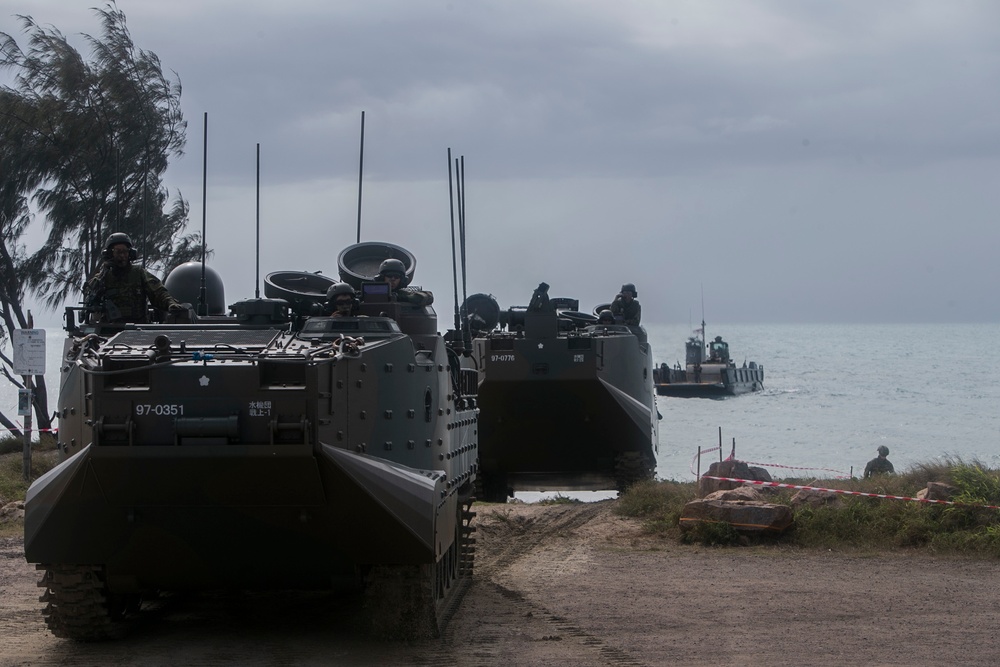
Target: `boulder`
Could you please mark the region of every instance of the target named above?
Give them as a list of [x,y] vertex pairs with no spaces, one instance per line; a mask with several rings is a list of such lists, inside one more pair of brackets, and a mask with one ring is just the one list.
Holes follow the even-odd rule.
[[24,501],[15,501],[7,504],[0,508],[0,523],[6,523],[18,520],[24,517]]
[[733,482],[713,479],[709,479],[705,476],[764,481],[771,481],[771,477],[764,468],[755,467],[751,468],[746,462],[735,460],[726,460],[719,462],[713,462],[706,473],[699,479],[699,494],[703,497],[716,491],[734,489],[742,486],[743,482]]
[[[844,504],[843,495],[828,491],[824,491],[813,489],[801,489],[790,500],[791,505],[796,508],[803,505],[807,505],[811,507],[823,507],[828,506],[839,507]],[[819,484],[819,480],[814,480],[805,486],[815,486]]]
[[935,500],[950,501],[958,491],[956,487],[940,482],[928,482],[926,488],[919,491],[916,495],[917,499]]
[[744,485],[730,490],[723,490],[712,492],[703,499],[708,500],[738,500],[752,502],[760,502],[764,500],[762,495],[756,487]]
[[703,522],[726,522],[739,532],[780,534],[793,525],[793,514],[791,508],[785,505],[737,500],[722,500],[705,498],[692,501],[686,504],[679,520],[680,530],[687,530]]

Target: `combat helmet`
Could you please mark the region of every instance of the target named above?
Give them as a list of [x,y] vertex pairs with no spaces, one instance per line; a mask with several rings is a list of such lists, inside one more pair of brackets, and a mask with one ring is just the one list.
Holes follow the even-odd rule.
[[400,278],[400,286],[406,286],[408,282],[404,263],[400,260],[395,258],[388,258],[381,262],[379,269],[378,276],[383,277],[389,275],[398,275]]
[[630,292],[634,298],[638,296],[636,289],[634,284],[628,283],[622,285],[620,292],[624,293],[625,292]]
[[133,248],[133,243],[128,235],[122,232],[115,232],[109,236],[105,244],[105,249],[109,249],[115,245],[122,243],[126,244],[129,248]]
[[326,305],[330,311],[336,308],[336,300],[338,296],[345,295],[349,295],[352,300],[352,304],[357,302],[357,297],[356,292],[352,286],[345,282],[338,282],[330,286],[326,293]]
[[125,244],[129,249],[129,260],[133,260],[137,259],[137,252],[134,248],[130,237],[126,234],[122,232],[116,232],[109,235],[104,246],[104,255],[105,259],[110,259],[112,247],[119,244]]
[[884,445],[880,445],[877,449],[878,454],[882,456],[888,456],[889,452],[889,448],[888,447]]
[[391,274],[399,274],[401,277],[405,275],[405,268],[401,260],[394,258],[385,259],[380,265],[379,270],[379,276],[383,276]]
[[602,309],[598,316],[598,322],[602,324],[614,324],[614,316],[611,310],[607,309]]

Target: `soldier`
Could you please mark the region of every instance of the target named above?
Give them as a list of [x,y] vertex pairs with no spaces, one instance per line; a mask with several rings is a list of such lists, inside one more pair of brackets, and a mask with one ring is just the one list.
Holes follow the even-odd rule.
[[889,451],[888,447],[882,445],[877,448],[878,457],[868,462],[864,471],[864,478],[869,478],[876,475],[889,474],[894,473],[894,469],[893,465],[887,458]]
[[408,288],[405,273],[405,268],[402,260],[391,258],[383,261],[380,266],[378,275],[380,279],[389,284],[391,292],[396,301],[417,306],[430,306],[433,302],[433,294],[428,291],[422,291]]
[[599,314],[598,319],[598,324],[609,325],[613,325],[615,321],[614,315],[611,310],[607,309],[602,309]]
[[327,311],[331,317],[354,317],[358,315],[359,303],[354,289],[349,283],[341,282],[330,286],[327,292]]
[[188,309],[171,296],[161,281],[143,268],[132,264],[137,255],[129,236],[117,231],[108,237],[102,257],[104,261],[99,271],[86,284],[83,289],[86,309],[95,314],[95,321],[105,323],[148,323],[148,303],[161,310],[173,314],[185,313]]
[[616,320],[630,326],[639,326],[641,317],[641,307],[638,301],[636,300],[637,292],[634,284],[623,284],[620,292],[613,301],[610,308]]

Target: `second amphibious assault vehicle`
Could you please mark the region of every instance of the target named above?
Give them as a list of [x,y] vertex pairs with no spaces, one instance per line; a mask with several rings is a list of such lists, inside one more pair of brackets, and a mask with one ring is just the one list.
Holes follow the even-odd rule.
[[652,354],[643,327],[598,323],[598,317],[578,311],[579,301],[571,298],[548,298],[548,284],[540,283],[527,307],[513,307],[502,313],[493,297],[481,293],[467,297],[463,309],[471,324],[472,359],[479,374],[479,401],[480,409],[478,498],[488,502],[504,502],[517,491],[619,489],[654,476],[659,420],[652,378]]
[[[187,323],[109,325],[76,324],[78,309],[67,308],[67,342],[61,370],[59,446],[62,462],[28,489],[25,510],[25,557],[42,571],[47,625],[55,635],[84,641],[120,636],[126,618],[148,596],[163,591],[366,588],[382,630],[394,635],[435,632],[471,572],[473,553],[470,519],[477,458],[476,373],[460,370],[457,358],[437,333],[434,309],[400,303],[372,278],[382,257],[404,259],[410,278],[416,261],[406,250],[386,243],[362,243],[347,249],[338,259],[341,277],[359,289],[361,317],[327,317],[321,303],[332,280],[315,274],[287,272],[268,275],[264,297],[235,303],[225,315],[222,294],[210,293],[211,310]],[[172,284],[167,287],[184,301],[200,290],[185,279]],[[186,273],[201,276],[201,295],[205,295],[205,267]]]

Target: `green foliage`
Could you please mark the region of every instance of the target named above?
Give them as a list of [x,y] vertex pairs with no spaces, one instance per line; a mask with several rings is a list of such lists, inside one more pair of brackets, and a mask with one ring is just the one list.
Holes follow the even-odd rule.
[[1000,504],[1000,478],[995,471],[988,470],[977,462],[970,464],[962,463],[953,467],[951,471],[951,478],[954,484],[959,490],[959,494],[955,497],[955,501],[965,503],[995,505]]
[[[180,236],[187,221],[187,204],[179,197],[171,204],[161,180],[170,156],[182,155],[186,128],[180,105],[181,83],[165,78],[157,55],[134,47],[124,16],[113,3],[95,11],[102,25],[101,37],[84,36],[93,51],[88,62],[56,28],[41,26],[28,16],[19,16],[28,42],[23,50],[8,33],[0,32],[0,67],[12,73],[14,85],[0,87],[0,172],[0,216],[5,250],[0,277],[15,270],[25,287],[51,306],[63,303],[98,265],[105,238],[115,230],[131,234],[150,271],[161,273],[198,254],[198,235]],[[49,235],[40,249],[30,255],[18,243],[30,222],[27,205],[29,198],[46,218]],[[0,296],[20,304],[22,294],[5,290]]]
[[[20,449],[15,453],[7,453],[0,455],[0,505],[17,500],[23,500],[30,482],[23,479],[23,460],[21,451]],[[53,450],[40,450],[32,452],[31,471],[31,482],[55,466],[58,461],[57,451]]]
[[[809,549],[876,551],[903,549],[919,549],[935,553],[956,555],[973,554],[982,557],[1000,558],[1000,511],[982,505],[1000,505],[1000,473],[977,462],[968,465],[957,458],[917,465],[904,473],[867,479],[841,480],[782,480],[790,484],[835,488],[863,493],[913,497],[931,481],[947,483],[960,489],[955,500],[966,505],[950,505],[851,495],[839,495],[830,504],[820,507],[801,505],[795,509],[794,528],[780,538],[783,543]],[[634,487],[619,497],[615,510],[620,515],[642,519],[648,533],[679,540],[683,543],[721,546],[760,543],[759,539],[744,537],[726,523],[701,523],[681,532],[678,523],[684,504],[696,497],[696,483],[648,482]],[[768,496],[768,502],[789,504],[796,490],[781,489]]]
[[644,519],[644,528],[649,532],[662,535],[675,535],[679,533],[677,528],[678,520],[685,504],[696,497],[696,489],[694,484],[687,484],[671,481],[660,482],[650,481],[642,481],[633,485],[620,495],[615,505],[615,512],[622,516]]
[[748,543],[747,539],[743,536],[730,524],[723,522],[699,522],[681,533],[680,541],[685,544],[700,544],[706,546],[734,546]]
[[568,497],[561,494],[558,494],[552,497],[542,499],[536,504],[545,505],[552,505],[573,504],[580,503],[580,500]]

